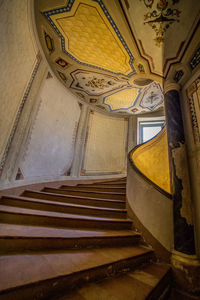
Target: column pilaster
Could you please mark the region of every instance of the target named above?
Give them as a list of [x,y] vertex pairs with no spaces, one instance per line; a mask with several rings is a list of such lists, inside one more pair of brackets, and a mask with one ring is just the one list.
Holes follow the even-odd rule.
[[193,210],[190,191],[190,183],[188,169],[188,165],[183,124],[179,93],[180,87],[177,83],[167,82],[164,87],[165,97],[165,105],[167,129],[168,143],[170,166],[171,182],[171,186],[174,208],[174,249],[179,252],[190,255],[194,255],[196,253],[195,246],[194,233]]
[[71,170],[71,176],[74,177],[79,177],[80,175],[82,164],[83,159],[84,155],[85,146],[85,142],[87,131],[89,117],[90,109],[88,105],[83,104],[81,107],[81,113],[80,117],[79,122],[76,139],[75,146],[74,157]]

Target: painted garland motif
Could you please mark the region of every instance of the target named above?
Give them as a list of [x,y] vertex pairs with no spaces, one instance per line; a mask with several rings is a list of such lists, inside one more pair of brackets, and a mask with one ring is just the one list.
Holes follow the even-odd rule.
[[[149,12],[144,15],[144,24],[147,24],[155,31],[156,35],[155,39],[154,39],[156,47],[157,45],[159,48],[164,41],[164,37],[165,33],[170,26],[172,24],[175,22],[179,22],[181,11],[175,8],[170,8],[169,6],[169,2],[166,0],[158,0],[157,2],[156,9],[153,9]],[[143,0],[146,7],[150,9],[151,9],[153,4],[154,4],[154,0]],[[178,0],[172,0],[172,5],[174,5],[180,1]]]

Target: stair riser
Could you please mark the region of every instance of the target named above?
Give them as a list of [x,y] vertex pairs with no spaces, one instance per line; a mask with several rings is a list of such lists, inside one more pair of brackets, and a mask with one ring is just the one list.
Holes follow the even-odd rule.
[[62,202],[66,203],[75,204],[86,205],[98,207],[116,208],[119,209],[125,209],[126,204],[124,203],[126,202],[117,201],[113,203],[114,202],[103,200],[97,200],[76,198],[71,198],[66,196],[65,198],[61,196],[60,198],[58,195],[50,194],[52,195],[46,194],[47,195],[43,194],[25,191],[22,195],[26,197],[34,198],[39,199]]
[[132,225],[132,223],[128,221],[123,222],[111,221],[105,221],[85,220],[81,219],[79,220],[75,219],[65,218],[54,217],[23,214],[17,214],[5,212],[0,212],[0,222],[4,223],[8,223],[26,225],[48,226],[55,227],[65,227],[78,228],[82,227],[85,228],[114,229],[118,230],[131,229]]
[[97,187],[83,186],[79,187],[75,186],[61,186],[60,189],[71,190],[75,190],[80,191],[78,190],[90,191],[99,192],[97,191],[104,192],[115,192],[124,193],[126,192],[126,188],[122,187],[124,188],[119,188],[103,187]]
[[126,184],[127,182],[127,180],[118,180],[116,181],[107,181],[99,183],[93,183],[96,184],[107,184],[105,185],[109,184],[108,185],[112,184],[110,185],[122,184]]
[[15,252],[26,251],[41,251],[58,250],[75,249],[90,248],[109,247],[126,246],[133,245],[137,244],[140,240],[140,236],[135,236],[131,237],[107,237],[109,238],[102,237],[80,238],[44,238],[46,237],[40,238],[28,238],[22,237],[24,238],[8,237],[0,238],[0,253],[5,255],[9,253]]
[[1,199],[1,204],[11,206],[15,206],[23,208],[33,209],[40,210],[56,212],[58,212],[85,215],[96,216],[100,217],[117,218],[125,219],[128,213],[124,212],[110,212],[105,210],[103,211],[96,211],[95,209],[79,208],[71,207],[67,207],[60,205],[45,203],[37,203],[33,201],[27,201],[11,199],[7,198],[3,199]]
[[124,200],[126,199],[126,195],[124,194],[114,194],[104,193],[86,192],[87,191],[82,192],[78,191],[64,190],[58,190],[60,189],[55,190],[50,188],[45,188],[41,191],[46,192],[59,194],[68,195],[82,196],[89,197],[99,198],[108,199],[113,199]]
[[[172,282],[171,271],[172,270],[168,271],[166,275],[161,279],[157,285],[150,294],[149,296],[148,294],[147,300],[162,299],[162,300],[167,299],[165,300],[169,299],[169,296],[171,284]],[[163,294],[161,293],[165,290],[166,290],[166,294],[161,298],[159,297]]]
[[138,257],[133,257],[109,264],[105,265],[82,272],[75,273],[70,276],[62,276],[48,280],[38,282],[34,284],[27,285],[23,287],[14,289],[6,291],[0,295],[0,300],[11,300],[15,299],[26,300],[38,300],[51,299],[56,296],[63,293],[78,287],[82,286],[88,282],[99,280],[110,277],[129,269],[134,269],[141,264],[147,263],[155,257],[152,252],[144,254]]
[[105,184],[94,184],[96,185],[92,184],[80,184],[76,186],[81,188],[80,189],[83,187],[89,187],[100,188],[105,189],[103,188],[107,189],[106,188],[108,189],[113,188],[119,188],[126,189],[126,184],[121,184],[113,185],[109,184],[111,185]]

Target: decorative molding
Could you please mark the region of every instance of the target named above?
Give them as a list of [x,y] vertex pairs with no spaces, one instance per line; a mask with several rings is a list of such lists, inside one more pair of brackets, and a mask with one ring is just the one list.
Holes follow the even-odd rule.
[[190,62],[190,66],[192,70],[194,70],[200,62],[200,48],[199,46],[195,53]]
[[155,69],[155,67],[154,62],[152,57],[145,52],[143,45],[141,40],[138,40],[143,54],[145,57],[151,61],[152,68]]
[[138,69],[140,73],[145,73],[144,66],[142,64],[138,64]]
[[65,69],[70,66],[70,64],[62,58],[60,57],[58,57],[55,61],[55,63],[64,69]]
[[180,85],[178,83],[169,81],[166,81],[164,85],[164,94],[165,94],[170,91],[173,90],[179,91],[180,89]]
[[2,170],[4,166],[8,153],[9,150],[14,137],[15,132],[17,128],[24,106],[28,98],[33,82],[37,72],[39,68],[40,63],[42,58],[40,54],[38,52],[38,55],[36,57],[37,60],[29,80],[28,84],[25,91],[18,109],[15,119],[14,124],[11,131],[4,153],[1,160],[0,165],[1,174],[2,174]]
[[67,80],[67,79],[66,75],[63,73],[59,71],[57,71],[59,75],[59,76],[62,80],[65,84]]
[[183,70],[180,70],[176,72],[173,79],[175,79],[173,80],[177,83],[180,81],[184,74]]
[[177,59],[180,54],[181,51],[185,43],[185,41],[183,41],[180,45],[178,50],[176,54],[177,55],[171,58],[166,59],[165,63],[163,67],[163,74],[166,70],[167,64],[171,61]]
[[[193,96],[194,93],[197,92],[198,87],[197,86],[196,82],[198,79],[190,85],[187,90],[188,103],[190,112],[192,127],[193,135],[195,144],[200,143],[200,124],[198,124],[198,120],[197,118],[195,106]],[[200,99],[198,99],[199,101],[199,105],[200,103]],[[199,79],[200,81],[200,78]]]
[[52,38],[51,38],[49,34],[47,34],[44,30],[44,35],[46,46],[50,53],[50,54],[53,53],[54,49],[55,50],[54,46],[54,42]]

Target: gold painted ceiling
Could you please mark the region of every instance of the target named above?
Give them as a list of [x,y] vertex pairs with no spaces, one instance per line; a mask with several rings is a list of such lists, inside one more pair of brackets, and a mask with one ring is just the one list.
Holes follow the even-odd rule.
[[200,30],[198,26],[200,4],[198,0],[187,1],[175,0],[133,0],[42,0],[35,0],[35,13],[38,35],[43,49],[51,68],[64,85],[85,102],[109,112],[116,113],[136,114],[150,112],[163,109],[163,98],[162,89],[163,81],[169,78],[174,81],[182,83],[195,68],[199,61],[198,51]]

